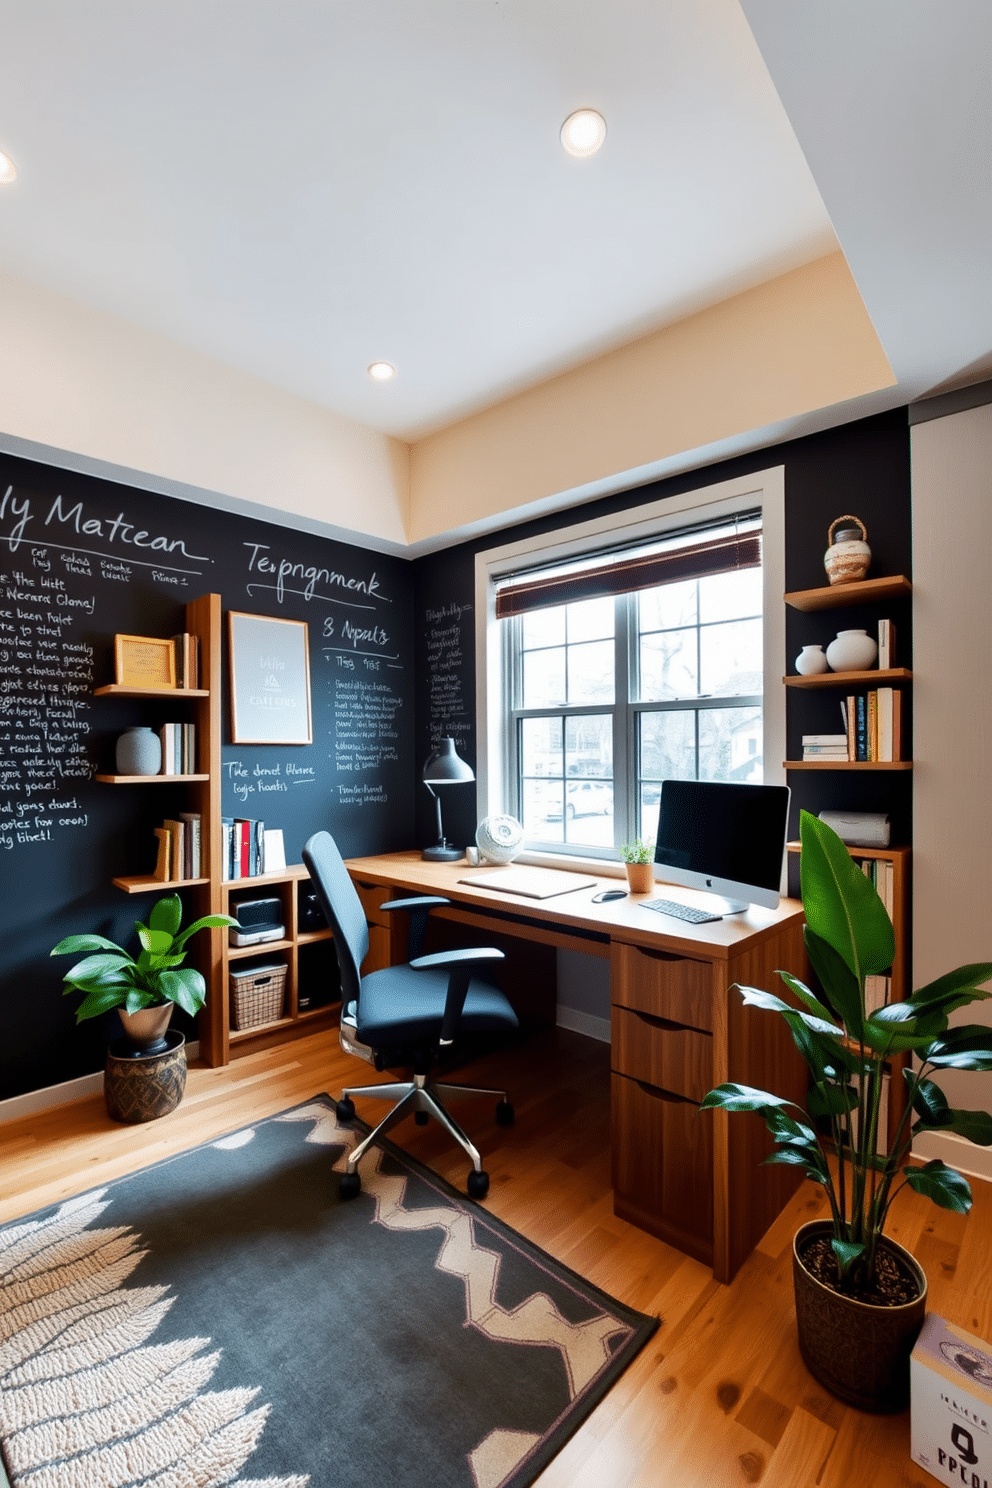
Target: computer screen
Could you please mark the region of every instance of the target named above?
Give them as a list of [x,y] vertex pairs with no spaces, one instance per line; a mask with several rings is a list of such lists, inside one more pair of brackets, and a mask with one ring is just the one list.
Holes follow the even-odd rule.
[[749,903],[775,908],[779,899],[791,791],[786,786],[667,780],[662,785],[655,856],[656,878],[732,898],[735,904],[724,913],[740,912]]

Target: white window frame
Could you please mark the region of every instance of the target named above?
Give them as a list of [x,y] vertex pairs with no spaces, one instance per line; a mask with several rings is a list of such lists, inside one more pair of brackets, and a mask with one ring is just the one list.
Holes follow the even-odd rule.
[[[511,795],[503,715],[505,650],[494,606],[498,579],[525,566],[549,566],[601,550],[606,536],[612,545],[644,543],[675,530],[759,510],[762,523],[763,633],[763,780],[771,784],[785,784],[785,691],[782,676],[785,642],[784,593],[785,589],[784,466],[778,466],[743,477],[708,485],[639,507],[477,553],[475,563],[477,718],[477,819],[507,811]],[[520,860],[589,868],[589,857],[570,858],[566,847],[564,852],[524,852]]]

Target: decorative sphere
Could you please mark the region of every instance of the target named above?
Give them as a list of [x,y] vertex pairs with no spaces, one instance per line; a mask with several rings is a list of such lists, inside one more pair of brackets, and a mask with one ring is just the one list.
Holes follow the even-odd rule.
[[523,829],[519,821],[508,815],[497,814],[486,818],[478,827],[476,835],[476,842],[481,858],[490,862],[502,864],[511,862],[522,849],[524,836]]

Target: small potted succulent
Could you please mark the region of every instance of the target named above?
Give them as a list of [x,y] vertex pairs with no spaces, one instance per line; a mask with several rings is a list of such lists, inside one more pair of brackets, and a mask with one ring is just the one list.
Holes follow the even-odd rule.
[[[949,1013],[990,995],[981,985],[992,978],[992,962],[961,966],[900,1001],[869,1012],[865,1003],[865,977],[888,971],[896,948],[891,921],[873,885],[855,864],[841,839],[815,815],[800,813],[802,898],[807,922],[804,934],[809,960],[822,988],[821,997],[788,972],[778,972],[794,1002],[752,987],[736,987],[746,1003],[783,1016],[808,1067],[810,1079],[805,1111],[775,1094],[734,1083],[719,1085],[704,1098],[701,1107],[757,1113],[763,1118],[776,1148],[765,1161],[794,1165],[825,1190],[831,1217],[802,1225],[793,1242],[793,1270],[800,1351],[813,1376],[847,1403],[876,1412],[903,1409],[909,1396],[909,1355],[925,1314],[926,1277],[913,1256],[883,1233],[894,1197],[905,1185],[953,1212],[968,1213],[972,1200],[967,1180],[939,1159],[909,1166],[913,1138],[924,1132],[955,1133],[984,1146],[992,1145],[992,1117],[983,1111],[951,1109],[933,1074],[945,1069],[992,1071],[992,1029],[983,1024],[949,1024]],[[907,1081],[906,1111],[886,1140],[881,1137],[880,1112],[889,1060],[892,1078]],[[914,1064],[901,1069],[905,1053],[915,1055]]]
[[654,886],[654,846],[645,842],[637,836],[632,843],[626,844],[620,848],[620,855],[625,865],[628,882],[631,893],[649,893]]
[[194,1017],[204,1004],[207,986],[199,971],[183,965],[188,940],[201,929],[235,925],[237,921],[226,915],[207,915],[179,933],[183,906],[177,893],[158,899],[151,911],[147,926],[139,921],[134,925],[141,947],[137,960],[115,943],[95,934],[72,935],[59,942],[50,955],[83,955],[64,976],[65,994],[77,990],[86,994],[76,1013],[76,1023],[116,1009],[131,1046],[146,1053],[158,1053],[166,1047],[165,1037],[175,1004]]

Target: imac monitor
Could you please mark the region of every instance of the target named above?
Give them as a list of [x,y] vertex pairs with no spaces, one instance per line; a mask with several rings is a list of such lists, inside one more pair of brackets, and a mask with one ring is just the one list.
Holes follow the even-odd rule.
[[772,908],[778,906],[791,791],[787,786],[668,780],[662,786],[655,858],[656,878],[727,897],[732,901],[721,910],[726,914],[740,913],[750,903]]

